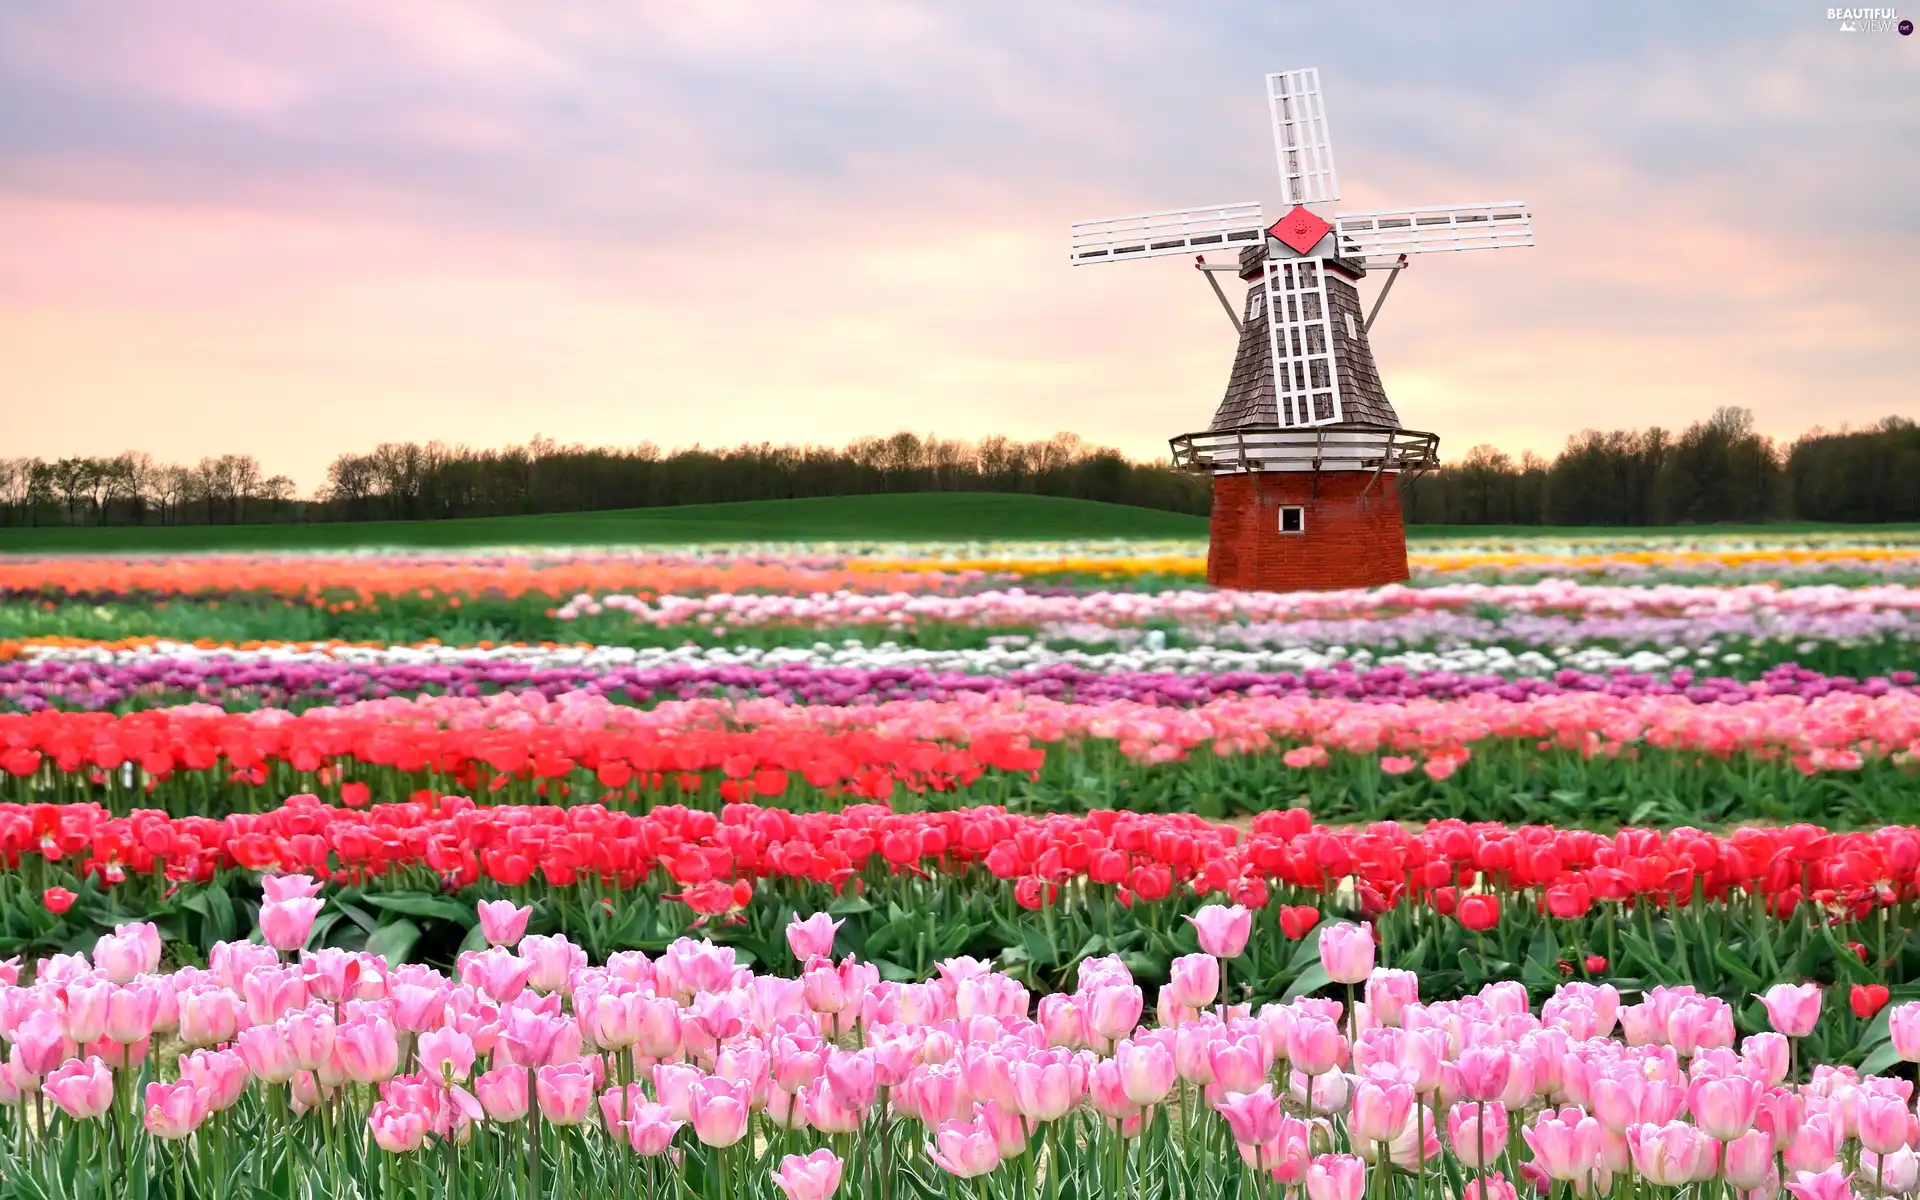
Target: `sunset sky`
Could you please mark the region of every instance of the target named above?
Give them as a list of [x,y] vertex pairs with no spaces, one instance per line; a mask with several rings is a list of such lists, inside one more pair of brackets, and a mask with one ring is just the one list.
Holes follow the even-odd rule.
[[600,444],[821,441],[897,431],[1041,437],[1066,429],[1141,457],[1164,456],[1167,436],[1204,427],[1225,385],[1234,336],[1204,284],[1179,258],[1071,269],[1065,231],[1071,220],[1256,198],[1279,212],[1262,73],[1320,66],[1347,209],[1521,198],[1534,207],[1534,249],[1426,257],[1397,285],[1374,335],[1389,393],[1409,426],[1436,431],[1452,458],[1479,442],[1551,453],[1579,428],[1684,425],[1724,404],[1745,404],[1776,437],[1920,410],[1920,37],[1842,33],[1817,3],[1337,4],[1021,0],[492,3],[470,0],[9,0],[0,5],[0,456],[149,452],[167,460],[246,451],[311,490],[334,454],[400,438],[498,446],[535,436]]

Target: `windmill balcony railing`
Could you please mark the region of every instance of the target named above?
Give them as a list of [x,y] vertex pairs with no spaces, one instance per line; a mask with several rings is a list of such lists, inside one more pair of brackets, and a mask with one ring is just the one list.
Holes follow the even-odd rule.
[[1276,471],[1297,472],[1353,471],[1415,475],[1439,466],[1437,434],[1391,428],[1348,425],[1338,427],[1288,428],[1277,426],[1259,426],[1185,434],[1170,440],[1174,466],[1182,471],[1210,475]]

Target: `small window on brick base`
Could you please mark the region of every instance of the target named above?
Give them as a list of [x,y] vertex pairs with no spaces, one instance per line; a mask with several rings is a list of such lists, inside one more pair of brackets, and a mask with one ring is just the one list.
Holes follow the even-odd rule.
[[1279,531],[1283,534],[1299,534],[1304,532],[1304,506],[1280,506],[1279,511]]

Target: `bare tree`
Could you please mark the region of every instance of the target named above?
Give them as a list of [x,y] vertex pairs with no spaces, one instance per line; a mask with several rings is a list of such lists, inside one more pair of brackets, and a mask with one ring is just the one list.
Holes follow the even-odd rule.
[[80,503],[89,496],[94,474],[92,461],[84,458],[62,458],[52,464],[50,481],[67,511],[68,524],[78,524],[77,514]]

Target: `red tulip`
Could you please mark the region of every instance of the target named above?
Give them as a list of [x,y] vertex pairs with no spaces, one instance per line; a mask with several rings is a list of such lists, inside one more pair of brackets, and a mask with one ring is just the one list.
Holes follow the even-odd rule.
[[66,913],[72,906],[77,898],[77,894],[64,887],[52,886],[43,891],[43,904],[47,910],[57,915]]
[[1496,894],[1476,893],[1459,898],[1458,918],[1464,927],[1479,933],[1492,928],[1500,921],[1500,903]]
[[1279,910],[1279,924],[1284,936],[1291,940],[1298,940],[1305,937],[1321,920],[1321,911],[1312,905],[1288,906],[1282,905]]
[[1856,1016],[1863,1020],[1871,1020],[1888,1002],[1890,994],[1888,986],[1877,984],[1856,984],[1851,987],[1850,994],[1851,1007]]

